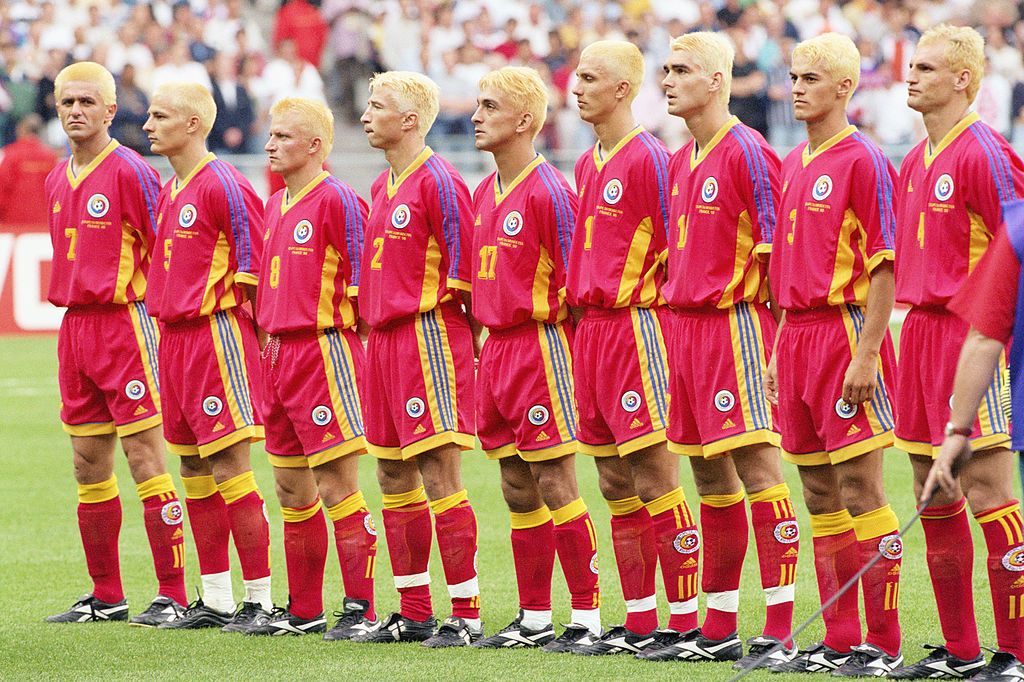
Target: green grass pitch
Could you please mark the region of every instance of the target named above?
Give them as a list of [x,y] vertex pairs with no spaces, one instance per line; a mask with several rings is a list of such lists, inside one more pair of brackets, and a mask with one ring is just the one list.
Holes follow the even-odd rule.
[[[323,642],[316,638],[249,638],[206,631],[174,633],[132,628],[122,624],[49,625],[41,619],[66,607],[90,588],[76,526],[76,494],[69,442],[59,426],[54,337],[0,337],[0,675],[0,679],[335,679],[483,679],[532,680],[571,679],[727,679],[732,672],[726,665],[647,663],[622,657],[588,659],[529,651],[427,650],[417,645],[361,645]],[[490,632],[510,622],[518,611],[507,512],[500,494],[497,465],[472,451],[463,458],[463,477],[479,521],[479,568],[484,624]],[[917,525],[906,536],[900,601],[905,655],[910,662],[924,655],[920,643],[942,644],[925,563],[922,531]],[[120,545],[123,578],[132,613],[140,612],[155,595],[155,582],[138,500],[124,458],[119,456],[116,467],[125,513]],[[599,495],[593,464],[581,455],[577,463],[582,493],[600,533],[604,623],[622,623],[624,612],[608,534],[608,509]],[[273,477],[262,447],[254,447],[252,460],[270,515],[275,600],[283,605],[287,595],[280,512],[274,494]],[[799,624],[819,607],[813,572],[810,535],[795,468],[787,464],[785,470],[804,532],[799,565],[795,619]],[[751,537],[741,585],[740,636],[745,639],[760,632],[763,609],[754,544]],[[907,519],[914,508],[909,466],[904,455],[892,450],[886,459],[886,483],[892,505],[901,519]],[[982,643],[994,647],[994,633],[983,553],[975,553],[975,601]],[[377,609],[384,614],[398,607],[382,531],[377,572]],[[360,482],[379,528],[380,500],[371,457],[361,462]],[[340,608],[341,580],[331,544],[324,598],[328,609]],[[435,613],[441,618],[448,613],[447,594],[435,543],[432,571]],[[554,582],[555,622],[569,619],[568,595],[558,568]],[[200,583],[191,537],[186,539],[188,585]],[[809,645],[823,636],[820,619],[798,638],[801,645]],[[696,509],[697,499],[685,462],[681,476],[689,503]],[[167,460],[182,495],[174,457]],[[749,678],[782,680],[763,671]],[[236,598],[241,584],[234,555]],[[975,548],[985,547],[975,524]],[[668,609],[660,596],[663,623]]]

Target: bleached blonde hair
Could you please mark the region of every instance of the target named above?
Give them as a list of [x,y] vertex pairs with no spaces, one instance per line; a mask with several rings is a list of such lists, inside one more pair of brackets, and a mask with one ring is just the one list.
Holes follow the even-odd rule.
[[847,36],[832,32],[827,32],[806,40],[796,45],[792,54],[792,60],[800,58],[808,62],[820,64],[831,78],[837,81],[851,79],[851,85],[847,100],[851,97],[859,82],[861,56],[852,39]]
[[716,73],[721,74],[722,84],[718,94],[722,104],[728,104],[731,92],[731,77],[735,55],[735,49],[731,41],[722,34],[706,31],[690,33],[671,39],[669,48],[673,51],[684,51],[693,55],[695,64],[701,68],[708,77],[712,76]]
[[645,61],[642,53],[636,45],[627,41],[613,40],[602,40],[592,43],[583,49],[580,56],[580,62],[589,57],[597,58],[609,74],[618,80],[626,80],[630,86],[630,93],[627,102],[632,102],[638,94],[644,79],[645,71]]
[[103,105],[116,105],[116,86],[114,78],[110,71],[100,64],[90,61],[80,61],[64,67],[58,74],[54,82],[54,96],[59,101],[64,85],[69,82],[86,82],[97,86]]
[[479,88],[481,92],[488,88],[493,88],[507,95],[513,108],[520,112],[532,114],[531,137],[535,138],[543,127],[546,118],[548,99],[548,91],[538,72],[534,68],[517,66],[506,66],[486,74],[479,82]]
[[945,59],[947,65],[954,73],[966,70],[971,73],[971,80],[966,89],[966,94],[969,102],[973,102],[980,88],[985,69],[985,41],[978,31],[971,27],[940,24],[925,31],[917,45],[921,46],[946,41]]
[[311,138],[317,137],[321,139],[321,152],[319,160],[323,161],[328,155],[333,147],[334,137],[334,119],[333,114],[326,104],[321,101],[307,98],[294,97],[281,99],[271,107],[270,112],[271,118],[291,113],[298,118],[300,130]]
[[418,133],[425,137],[435,121],[439,111],[440,89],[434,81],[422,74],[406,71],[390,71],[376,74],[370,79],[369,89],[372,94],[382,87],[391,92],[399,109],[404,112],[415,112],[418,117]]
[[153,95],[154,99],[159,96],[166,98],[172,107],[187,116],[195,116],[199,119],[201,136],[205,139],[208,135],[216,119],[217,112],[216,105],[210,92],[204,85],[194,82],[168,82],[157,87]]

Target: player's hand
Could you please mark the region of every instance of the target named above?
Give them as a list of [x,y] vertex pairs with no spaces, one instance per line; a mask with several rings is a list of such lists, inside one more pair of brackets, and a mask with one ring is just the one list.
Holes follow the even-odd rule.
[[878,352],[864,351],[858,349],[850,363],[844,377],[842,397],[845,402],[850,405],[858,405],[870,399],[877,386],[878,364]]
[[956,490],[956,478],[963,465],[972,457],[972,451],[967,437],[957,435],[945,437],[939,454],[930,470],[923,487],[920,501],[922,502],[929,498],[938,486],[947,494],[954,494]]
[[765,375],[765,388],[767,400],[773,405],[778,406],[778,382],[776,360],[774,353],[767,367]]

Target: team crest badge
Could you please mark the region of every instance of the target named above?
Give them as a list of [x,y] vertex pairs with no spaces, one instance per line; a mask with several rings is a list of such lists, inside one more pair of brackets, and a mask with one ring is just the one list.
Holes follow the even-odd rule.
[[530,408],[528,415],[529,422],[536,426],[540,426],[546,423],[549,419],[549,411],[545,406],[537,404]]
[[182,506],[178,500],[174,500],[163,505],[160,513],[163,524],[171,526],[182,524],[183,514]]
[[407,413],[410,418],[417,419],[422,417],[425,411],[425,406],[423,400],[417,397],[413,397],[408,400],[405,407]]
[[605,202],[610,205],[615,205],[621,200],[623,193],[623,187],[621,181],[617,179],[612,179],[605,185],[602,196]]
[[952,177],[948,174],[943,174],[938,179],[934,188],[934,195],[936,199],[943,202],[947,201],[952,197],[954,190],[954,183]]
[[324,426],[330,423],[333,415],[331,410],[326,405],[318,405],[312,410],[311,417],[314,424],[318,426]]
[[125,386],[124,390],[125,394],[129,399],[138,400],[144,397],[146,393],[146,386],[141,380],[130,380]]
[[841,398],[835,403],[835,411],[838,416],[843,419],[851,419],[858,413],[858,406],[849,404]]
[[368,534],[375,536],[377,535],[377,533],[372,517],[369,513],[366,513],[364,517],[363,522],[364,528]]
[[678,553],[685,554],[691,554],[697,551],[700,546],[700,540],[698,532],[692,529],[688,529],[681,532],[673,539],[673,547]]
[[109,201],[105,195],[101,193],[96,193],[89,197],[87,205],[87,210],[90,216],[94,218],[101,218],[106,215],[109,209]]
[[724,389],[717,392],[714,399],[715,408],[719,411],[724,413],[732,410],[735,405],[735,397],[733,393],[726,389]]
[[1020,545],[1009,550],[1003,557],[1001,561],[1003,567],[1007,570],[1015,572],[1024,571],[1024,545]]
[[301,245],[307,243],[311,238],[313,234],[313,224],[308,220],[301,220],[295,227],[293,231],[293,238],[296,243]]
[[642,401],[639,393],[633,390],[631,390],[624,393],[621,397],[620,402],[623,409],[629,413],[633,413],[640,409]]
[[799,528],[796,522],[791,520],[779,522],[772,533],[777,541],[784,544],[791,544],[799,541]]
[[590,569],[595,575],[599,574],[598,555],[595,553],[590,561],[589,565]]
[[223,406],[221,399],[212,395],[207,397],[203,400],[202,407],[205,414],[211,417],[215,416],[221,413]]
[[[886,558],[892,560],[897,560],[902,557],[903,545],[902,540],[898,534],[889,534],[880,539],[878,546],[878,551]],[[1021,568],[1016,570],[1020,570],[1024,569],[1024,563]]]
[[403,229],[407,227],[411,219],[411,212],[409,208],[406,204],[400,204],[393,212],[391,218],[392,225],[397,229]]
[[718,193],[718,184],[716,179],[712,176],[705,180],[701,190],[701,200],[707,203],[714,201]]
[[185,204],[179,213],[179,225],[184,228],[190,228],[195,222],[198,215],[196,207],[191,204]]
[[503,221],[502,228],[504,233],[509,236],[515,236],[522,230],[524,222],[522,214],[518,211],[512,211],[506,215]]
[[833,188],[833,182],[829,175],[825,174],[818,177],[812,189],[812,198],[817,201],[822,201],[830,195]]

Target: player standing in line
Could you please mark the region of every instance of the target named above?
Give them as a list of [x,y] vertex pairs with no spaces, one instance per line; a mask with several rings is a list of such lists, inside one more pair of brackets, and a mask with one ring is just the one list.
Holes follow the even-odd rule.
[[601,635],[596,535],[590,516],[578,490],[574,457],[576,449],[571,350],[572,328],[564,295],[565,274],[578,200],[562,175],[535,150],[534,141],[546,119],[547,89],[536,70],[523,67],[504,67],[483,77],[474,117],[476,148],[493,153],[497,170],[482,181],[474,193],[475,223],[472,256],[474,317],[490,332],[481,352],[476,398],[477,433],[488,458],[499,460],[503,495],[511,513],[512,547],[519,593],[520,614],[507,628],[475,644],[480,647],[561,647],[565,642],[554,642],[551,605],[552,575],[556,549],[571,593],[572,616],[562,640],[578,641],[581,628],[595,638]]
[[[469,317],[472,253],[471,198],[464,182],[452,166],[424,144],[439,109],[439,87],[422,74],[394,71],[373,76],[367,108],[361,118],[370,146],[383,150],[390,167],[375,180],[360,269],[359,315],[370,328],[367,340],[363,411],[368,451],[378,458],[378,478],[383,495],[383,519],[396,588],[402,597],[400,611],[389,616],[377,631],[358,636],[352,641],[371,642],[421,641],[428,647],[464,646],[482,637],[476,564],[477,522],[461,480],[461,451],[474,447],[474,346]],[[452,615],[434,632],[428,565],[432,539],[430,512],[434,513],[440,553],[452,603]]]
[[860,55],[850,38],[827,32],[795,47],[791,70],[795,117],[806,125],[809,140],[790,153],[783,162],[780,219],[769,266],[771,287],[783,312],[766,379],[768,398],[778,404],[783,457],[798,465],[811,522],[816,574],[822,603],[833,595],[862,565],[881,551],[884,558],[862,577],[867,635],[863,644],[856,589],[849,590],[824,615],[826,634],[824,642],[773,668],[777,672],[833,670],[839,676],[884,675],[901,665],[898,601],[902,549],[897,520],[885,497],[881,454],[893,441],[889,385],[895,365],[888,323],[893,303],[894,169],[875,144],[847,122],[846,107],[859,79]]
[[334,139],[334,117],[324,103],[302,98],[285,98],[271,108],[270,136],[266,146],[271,171],[281,175],[287,186],[269,199],[265,213],[265,243],[259,272],[266,274],[258,289],[257,321],[270,336],[261,357],[266,446],[273,469],[284,522],[284,539],[289,589],[289,607],[258,618],[248,634],[301,634],[324,631],[323,585],[329,538],[322,507],[332,521],[345,592],[340,620],[325,639],[346,639],[379,626],[374,609],[373,580],[377,534],[358,484],[359,455],[366,453],[358,388],[363,370],[363,347],[355,329],[357,317],[351,294],[358,286],[360,254],[367,207],[351,188],[322,169]]
[[[244,631],[256,616],[271,611],[268,525],[263,500],[250,465],[250,443],[262,439],[265,431],[249,385],[258,386],[258,345],[254,323],[242,306],[244,300],[254,301],[263,241],[261,202],[245,177],[207,151],[205,141],[217,113],[211,94],[203,86],[192,83],[165,84],[155,91],[144,128],[154,153],[167,157],[176,175],[164,187],[159,200],[157,263],[152,267],[149,297],[152,314],[164,324],[159,353],[165,414],[164,431],[170,452],[179,455],[188,511],[202,574],[203,596],[178,620],[163,626],[173,628],[221,627],[226,631]],[[245,597],[235,616],[228,557],[229,533],[233,537],[245,583]]]
[[792,658],[791,629],[799,534],[788,487],[783,479],[774,420],[762,383],[775,335],[776,322],[768,308],[767,258],[771,249],[780,192],[780,160],[759,133],[740,123],[728,110],[734,47],[722,34],[696,32],[673,39],[662,85],[668,100],[669,114],[682,117],[695,138],[673,155],[668,171],[672,182],[666,280],[661,290],[668,306],[661,312],[671,374],[668,440],[670,451],[689,457],[701,503],[700,517],[705,559],[702,588],[707,595],[708,611],[701,628],[681,636],[676,644],[640,657],[658,660],[736,660],[742,657],[742,646],[736,634],[740,578],[749,536],[743,490],[750,497],[751,515],[767,608],[763,633],[749,641],[749,652],[735,667],[748,668],[769,649],[783,642],[786,646],[761,664],[765,667]]
[[595,457],[601,492],[612,511],[612,541],[627,611],[625,624],[611,628],[599,641],[574,648],[574,653],[590,655],[639,652],[666,643],[654,632],[658,626],[655,592],[655,572],[659,557],[671,614],[668,627],[678,633],[697,628],[697,558],[699,535],[678,480],[678,458],[665,448],[668,405],[668,380],[664,345],[656,309],[663,272],[660,260],[665,251],[669,200],[668,153],[664,145],[636,123],[631,107],[644,75],[644,57],[635,45],[622,41],[597,41],[582,52],[574,90],[582,119],[593,126],[599,142],[579,159],[574,170],[580,205],[571,247],[567,278],[567,300],[581,316],[573,346],[579,450]]
[[[980,410],[971,424],[955,424],[948,420],[957,353],[967,335],[968,324],[946,308],[986,250],[1001,221],[1001,203],[1024,195],[1024,166],[1007,142],[969,109],[979,89],[985,63],[984,40],[973,28],[941,25],[927,31],[919,42],[908,72],[908,105],[922,114],[928,136],[905,157],[901,167],[896,240],[896,300],[912,306],[903,325],[897,386],[896,445],[910,453],[917,497],[946,435],[968,436],[974,455],[962,473],[962,486],[949,495],[940,490],[921,516],[927,547],[927,559],[945,642],[916,664],[900,669],[891,676],[903,679],[935,677],[968,677],[985,665],[978,638],[972,594],[973,545],[966,509],[968,501],[989,540],[989,562],[997,565],[1006,550],[1000,522],[1019,511],[1012,489],[1013,461],[1007,423],[999,404],[1003,373],[999,370],[992,378]],[[991,580],[995,611],[1005,616],[1005,600],[998,600],[999,581]],[[997,615],[997,628],[1005,628],[1006,622]]]
[[181,504],[164,462],[157,363],[158,332],[143,302],[154,243],[159,176],[142,158],[110,137],[108,128],[116,113],[115,79],[103,66],[93,62],[80,62],[64,68],[56,77],[54,92],[58,114],[71,146],[71,157],[51,172],[45,182],[54,259],[48,300],[55,305],[67,308],[58,337],[59,379],[62,423],[71,438],[79,500],[78,521],[93,590],[63,613],[46,618],[51,622],[79,622],[128,619],[128,608],[121,585],[118,546],[123,511],[113,471],[116,438],[120,438],[140,498],[159,585],[158,596],[146,611],[130,619],[133,625],[153,626],[178,617],[187,603],[184,581],[184,541]]

